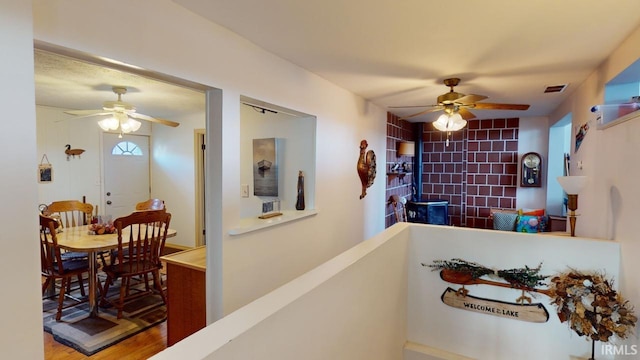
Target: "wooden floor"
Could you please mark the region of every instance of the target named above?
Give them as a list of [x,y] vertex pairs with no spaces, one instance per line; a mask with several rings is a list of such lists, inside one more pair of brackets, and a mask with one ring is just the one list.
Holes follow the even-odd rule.
[[44,348],[46,360],[53,360],[98,359],[129,359],[133,360],[138,359],[146,359],[166,348],[167,330],[166,320],[161,323],[143,332],[133,336],[118,343],[89,357],[69,347],[56,342],[51,334],[44,332]]

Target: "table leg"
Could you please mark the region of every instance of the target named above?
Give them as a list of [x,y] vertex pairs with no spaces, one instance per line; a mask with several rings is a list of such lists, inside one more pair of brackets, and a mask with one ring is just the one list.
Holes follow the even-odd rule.
[[89,301],[90,317],[98,317],[97,294],[97,255],[95,251],[88,252],[89,268],[89,295],[88,293]]

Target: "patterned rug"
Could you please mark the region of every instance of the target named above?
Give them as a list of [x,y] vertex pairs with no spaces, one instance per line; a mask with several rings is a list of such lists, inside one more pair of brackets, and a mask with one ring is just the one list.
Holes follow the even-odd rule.
[[[88,356],[96,353],[110,346],[166,320],[166,307],[163,303],[160,295],[156,294],[137,298],[125,304],[122,319],[117,320],[117,308],[99,308],[99,317],[89,319],[88,302],[78,303],[70,299],[65,299],[65,305],[70,307],[63,309],[61,322],[56,322],[55,317],[57,306],[57,297],[50,299],[43,300],[43,316],[44,330],[52,334],[54,339],[63,344],[71,347]],[[109,294],[117,297],[119,282],[110,288]],[[71,295],[83,301],[87,299],[79,296],[79,291],[72,291]]]

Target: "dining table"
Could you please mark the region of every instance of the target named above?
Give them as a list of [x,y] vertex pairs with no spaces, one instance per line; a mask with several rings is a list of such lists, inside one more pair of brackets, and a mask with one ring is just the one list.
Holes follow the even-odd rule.
[[[97,255],[102,252],[112,250],[118,248],[118,236],[117,232],[108,234],[107,233],[98,235],[90,231],[87,225],[64,228],[57,235],[57,241],[59,247],[70,251],[87,253],[89,266],[89,291],[88,295],[89,309],[89,317],[98,317],[98,301],[97,280],[98,272]],[[167,232],[167,238],[176,236],[177,230],[169,228]],[[123,229],[123,239],[129,237],[130,228]]]

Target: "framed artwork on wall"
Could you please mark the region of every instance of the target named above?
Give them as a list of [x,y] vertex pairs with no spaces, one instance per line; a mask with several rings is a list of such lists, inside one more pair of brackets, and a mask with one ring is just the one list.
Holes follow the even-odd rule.
[[278,175],[277,152],[277,143],[275,138],[268,138],[264,139],[253,139],[253,162],[254,196],[263,196],[278,197]]
[[41,162],[38,166],[38,182],[41,183],[48,183],[52,182],[53,178],[53,172],[51,163],[49,163],[48,158],[46,154],[44,154],[41,160]]

